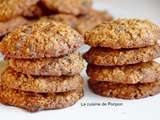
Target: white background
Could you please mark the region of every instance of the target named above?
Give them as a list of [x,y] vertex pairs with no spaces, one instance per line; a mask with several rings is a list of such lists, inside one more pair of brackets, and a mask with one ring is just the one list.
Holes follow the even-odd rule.
[[[29,113],[21,109],[20,109],[13,107],[2,105],[0,105],[0,120],[8,120],[12,119],[17,120],[61,120],[67,119],[72,120],[98,120],[96,119],[121,120],[160,120],[160,95],[138,100],[130,100],[132,101],[118,99],[106,98],[98,96],[92,93],[88,90],[87,85],[85,85],[85,97],[73,106],[65,109],[55,110],[43,111],[35,113]],[[125,18],[146,18],[151,20],[157,23],[160,23],[160,0],[95,0],[95,2],[94,7],[98,9],[105,10],[103,9],[109,10],[110,13],[116,18],[122,17]],[[115,107],[116,106],[81,106],[82,103],[102,103],[104,102],[121,103],[124,105]],[[87,47],[83,46],[80,50],[82,52],[86,51]],[[87,81],[87,77],[84,71],[83,73],[82,73],[84,77]]]

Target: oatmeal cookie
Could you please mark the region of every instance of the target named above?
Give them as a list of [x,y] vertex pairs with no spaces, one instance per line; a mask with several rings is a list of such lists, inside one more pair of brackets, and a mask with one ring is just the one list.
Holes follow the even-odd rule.
[[160,39],[160,26],[157,25],[147,20],[129,19],[119,19],[104,23],[98,26],[85,34],[85,40],[86,44],[88,44],[93,47],[98,47],[98,46],[102,47],[106,47],[114,49],[129,48],[136,48],[145,47],[157,44]]
[[128,84],[146,83],[154,82],[158,80],[160,80],[160,64],[156,62],[149,62],[147,63],[142,63],[134,65],[130,65],[117,67],[109,67],[97,66],[89,64],[87,68],[87,73],[91,80],[99,81],[103,81],[119,83]]
[[15,29],[16,28],[23,25],[31,23],[28,21],[28,20],[22,17],[16,17],[12,19],[4,22],[0,22],[0,37],[2,37],[8,33],[9,33]]
[[147,97],[155,95],[159,93],[160,91],[160,80],[159,80],[155,82],[143,84],[133,84],[135,85],[131,84],[121,84],[108,82],[100,81],[95,81],[89,80],[88,83],[91,90],[95,93],[102,96],[108,97],[112,97],[126,99],[138,99]]
[[41,20],[52,20],[63,23],[64,24],[68,25],[73,28],[75,28],[76,25],[78,20],[77,19],[75,16],[67,14],[63,14],[61,13],[59,14],[58,14],[47,16],[41,18]]
[[37,4],[39,1],[40,0],[0,0],[0,21],[6,21],[17,16],[19,16],[23,15],[23,12],[27,9],[28,9],[33,5]]
[[92,5],[92,0],[42,0],[42,1],[46,6],[49,9],[54,12],[58,12],[63,13],[76,15],[83,14],[88,12]]
[[100,11],[92,9],[86,14],[82,15],[79,17],[78,18],[78,22],[76,26],[76,30],[82,34],[83,36],[87,31],[91,30],[98,25],[105,22],[110,21],[113,19],[111,15],[106,11]]
[[92,48],[86,53],[85,53],[83,57],[90,63],[97,65],[108,66],[119,66],[123,65],[134,64],[138,63],[151,61],[156,58],[160,56],[160,48],[157,44],[156,46],[144,47],[146,48],[129,49],[125,50],[127,49],[116,50],[105,48],[98,47],[96,48]]
[[80,54],[81,53],[76,52],[71,54],[70,54],[63,57],[57,58],[52,58],[34,59],[30,60],[20,59],[11,59],[9,60],[9,64],[15,71],[25,73],[23,74],[34,75],[40,76],[38,75],[47,76],[59,76],[64,75],[69,76],[73,75],[78,74],[81,72],[84,67],[84,62]]
[[77,32],[70,27],[55,21],[40,21],[42,20],[35,22],[32,24],[22,26],[18,28],[3,38],[3,39],[0,45],[0,51],[4,54],[6,58],[12,58],[29,59],[38,58],[55,57],[59,57],[68,54],[72,52],[78,48],[83,44],[83,37]]
[[78,89],[83,87],[83,81],[82,77],[78,74],[74,75],[69,77],[70,76],[62,76],[58,77],[54,76],[50,77],[52,76],[47,77],[41,76],[33,76],[20,73],[16,72],[12,69],[9,67],[2,73],[1,80],[1,84],[2,86],[6,86],[10,88],[17,89],[24,91],[27,91],[39,93],[53,93],[70,91]]
[[9,88],[3,87],[1,85],[0,90],[0,102],[4,104],[15,106],[25,109],[31,112],[36,112],[42,110],[54,109],[58,109],[67,107],[71,106],[77,102],[77,101],[83,97],[83,91],[82,89],[68,92],[62,93],[40,93],[26,92]]

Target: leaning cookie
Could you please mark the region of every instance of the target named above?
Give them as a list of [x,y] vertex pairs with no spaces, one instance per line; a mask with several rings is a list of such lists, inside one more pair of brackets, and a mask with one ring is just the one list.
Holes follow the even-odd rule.
[[160,26],[157,25],[147,20],[129,19],[118,19],[108,22],[107,22],[98,26],[85,34],[85,43],[88,44],[93,47],[98,47],[98,46],[102,47],[106,47],[114,49],[129,48],[136,48],[145,47],[157,44],[160,39]]
[[59,76],[64,75],[69,76],[73,75],[78,74],[81,72],[84,67],[84,62],[80,54],[76,52],[75,52],[68,55],[58,58],[50,58],[38,59],[28,60],[22,59],[11,59],[9,60],[9,64],[15,71],[24,73],[25,74],[31,75],[54,76]]
[[159,93],[160,91],[160,80],[159,80],[155,82],[143,84],[137,84],[133,85],[129,84],[122,84],[107,82],[89,80],[88,83],[91,90],[95,93],[102,96],[108,97],[112,97],[126,99],[138,99],[147,97],[155,95]]
[[6,36],[4,38],[1,43],[0,48],[1,52],[5,55],[6,58],[18,58],[31,59],[36,58],[55,57],[59,57],[68,54],[72,52],[78,48],[83,44],[83,37],[77,32],[70,27],[66,25],[53,21],[38,21],[31,24],[22,26],[18,28]]
[[92,5],[92,0],[42,0],[42,1],[47,8],[54,12],[56,12],[68,14],[78,15],[83,14],[88,12]]
[[76,17],[72,15],[67,14],[63,14],[61,13],[59,14],[58,14],[47,16],[41,18],[40,20],[52,20],[63,23],[64,24],[71,26],[69,27],[75,28],[76,25],[78,21]]
[[23,25],[31,23],[28,21],[28,20],[22,17],[16,17],[12,19],[4,22],[0,22],[0,37],[2,37],[8,33],[9,33],[15,29],[16,28]]
[[54,109],[58,109],[68,107],[74,104],[80,99],[83,97],[83,90],[81,89],[64,93],[51,93],[53,94],[45,93],[40,93],[26,92],[9,88],[0,86],[0,102],[4,104],[15,106],[25,109],[31,112],[36,112],[42,110]]
[[24,91],[27,91],[39,93],[50,93],[65,92],[75,90],[81,88],[82,88],[83,84],[83,80],[81,76],[78,74],[74,75],[69,77],[70,76],[62,76],[58,77],[54,76],[50,77],[52,76],[47,77],[41,76],[33,76],[20,73],[16,72],[13,69],[9,68],[8,68],[2,73],[1,78],[1,85],[6,86],[10,88],[17,89]]
[[23,15],[23,12],[27,9],[28,9],[33,5],[37,4],[39,1],[40,0],[1,0],[0,5],[0,21],[6,21],[17,16],[19,16]]
[[147,83],[154,82],[160,79],[160,64],[156,62],[149,62],[147,63],[142,63],[134,65],[130,65],[117,67],[109,67],[97,66],[89,64],[87,68],[87,73],[91,80],[99,81],[103,81],[127,84]]
[[100,11],[92,9],[90,10],[89,11],[89,12],[85,14],[78,17],[78,21],[76,26],[76,30],[82,34],[83,36],[87,31],[91,30],[98,25],[108,21],[111,21],[113,19],[111,15],[106,11]]
[[87,53],[85,53],[83,57],[90,63],[97,65],[108,66],[119,66],[131,64],[135,64],[143,62],[147,62],[152,60],[160,56],[160,47],[157,45],[153,46],[141,48],[133,49],[127,49],[116,50],[105,48],[99,47],[95,48],[91,48]]

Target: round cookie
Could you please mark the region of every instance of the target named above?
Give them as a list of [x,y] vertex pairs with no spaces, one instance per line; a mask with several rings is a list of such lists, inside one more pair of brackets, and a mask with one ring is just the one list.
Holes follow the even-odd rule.
[[104,22],[106,22],[112,20],[112,17],[108,12],[104,11],[100,11],[92,9],[86,14],[82,15],[79,17],[78,18],[78,22],[76,26],[76,30],[82,34],[82,35],[86,34],[84,33],[92,29],[98,25]]
[[76,15],[83,14],[88,12],[92,5],[92,0],[42,0],[42,1],[46,6],[49,9],[54,12],[58,12],[63,13]]
[[89,80],[88,83],[91,90],[95,93],[102,96],[108,97],[112,97],[124,99],[138,99],[147,97],[155,95],[159,93],[160,91],[160,80],[157,81],[152,83],[140,84],[141,83],[137,84],[133,85],[134,84],[118,84],[109,82],[95,81]]
[[78,20],[77,19],[75,16],[67,14],[60,14],[62,13],[54,15],[53,15],[42,17],[41,20],[52,20],[63,23],[70,26],[70,27],[75,28],[76,25]]
[[40,0],[0,0],[0,21],[6,21],[17,16],[19,16],[23,15],[23,12],[27,9],[28,9],[33,5],[37,4],[39,1]]
[[41,7],[37,5],[34,5],[30,7],[26,9],[25,9],[22,16],[29,18],[35,18],[45,15],[45,11],[44,10],[43,11]]
[[160,64],[156,62],[149,62],[147,63],[142,63],[134,65],[130,65],[118,67],[109,67],[97,66],[89,64],[87,68],[87,73],[91,80],[99,81],[103,81],[119,83],[128,84],[146,83],[154,82],[158,80],[160,80]]
[[10,88],[17,89],[24,91],[27,91],[39,93],[53,93],[71,91],[82,87],[83,85],[83,81],[82,77],[78,74],[69,77],[67,76],[62,76],[58,77],[54,76],[50,77],[52,76],[47,77],[41,76],[32,76],[16,72],[12,69],[11,68],[7,68],[3,73],[1,77],[1,84],[2,86],[6,86]]
[[31,23],[28,21],[28,20],[22,17],[16,17],[12,19],[4,22],[0,22],[0,37],[2,37],[6,34],[12,31],[16,28],[23,25]]
[[160,39],[160,27],[157,25],[151,22],[146,20],[130,19],[118,19],[108,22],[104,23],[98,26],[85,34],[85,40],[86,44],[88,44],[93,47],[98,47],[98,46],[102,47],[106,47],[114,49],[129,48],[135,48],[151,46],[157,44]]
[[86,53],[85,53],[83,57],[90,63],[97,65],[108,66],[119,66],[131,64],[135,64],[138,63],[151,61],[156,58],[160,56],[160,48],[157,44],[156,46],[144,47],[146,48],[129,49],[125,50],[127,49],[116,50],[105,48],[98,47],[96,48],[92,48]]
[[70,27],[55,21],[40,21],[42,20],[35,22],[32,24],[22,26],[18,28],[6,36],[5,36],[0,45],[0,49],[7,59],[8,58],[12,58],[29,59],[38,58],[55,57],[59,57],[68,54],[72,52],[83,44],[83,37],[77,32]]
[[42,110],[54,109],[58,109],[68,107],[74,104],[80,99],[83,97],[83,91],[82,89],[74,91],[72,91],[64,93],[51,93],[53,94],[45,93],[39,93],[25,92],[8,88],[4,87],[0,87],[0,102],[4,104],[15,106],[25,109],[31,112],[36,112]]
[[35,59],[31,60],[19,59],[10,59],[9,62],[9,66],[11,66],[15,71],[25,73],[23,74],[34,75],[40,76],[38,75],[47,76],[59,76],[64,75],[69,76],[73,75],[78,74],[81,72],[84,67],[84,63],[82,58],[80,54],[81,53],[75,52],[60,58],[53,58]]

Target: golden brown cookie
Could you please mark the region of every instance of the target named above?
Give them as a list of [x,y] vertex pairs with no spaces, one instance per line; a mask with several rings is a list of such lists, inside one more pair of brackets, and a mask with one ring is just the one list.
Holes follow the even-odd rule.
[[58,12],[63,13],[76,15],[83,14],[88,12],[92,5],[92,0],[42,0],[42,1],[46,6],[49,9],[54,12]]
[[34,5],[30,7],[26,9],[25,9],[22,15],[23,16],[27,17],[28,18],[35,18],[45,15],[45,12],[41,7],[37,5]]
[[129,48],[134,48],[145,47],[157,44],[160,39],[160,26],[157,25],[147,20],[129,19],[119,19],[108,22],[107,22],[98,26],[85,34],[85,40],[86,44],[88,44],[93,47],[97,47],[98,46],[102,47],[106,47],[114,49]]
[[138,99],[147,97],[155,95],[159,93],[160,91],[160,80],[157,81],[152,83],[140,84],[141,83],[137,84],[133,85],[134,84],[121,84],[101,81],[95,81],[89,80],[88,83],[91,90],[95,93],[102,96],[108,97],[112,97],[126,99]]
[[1,43],[0,48],[5,57],[10,58],[18,58],[31,59],[36,58],[55,57],[59,57],[68,54],[72,52],[78,48],[83,44],[83,37],[77,32],[70,27],[60,23],[53,21],[40,21],[42,20],[32,23],[34,24],[26,25],[22,26],[12,32],[6,36],[4,38]]
[[9,64],[15,71],[24,73],[25,74],[31,75],[54,76],[59,76],[64,75],[69,76],[73,75],[78,74],[81,72],[84,67],[84,62],[80,54],[76,52],[71,54],[70,54],[63,57],[57,58],[52,58],[34,59],[30,60],[20,59],[11,59],[9,60]]
[[75,16],[67,14],[60,14],[62,13],[58,14],[47,16],[41,18],[41,20],[52,20],[63,23],[72,27],[73,28],[75,28],[76,25],[78,20],[77,19]]
[[118,67],[109,67],[97,66],[89,64],[87,68],[87,73],[91,80],[99,81],[103,81],[119,83],[128,84],[146,83],[154,82],[158,80],[160,80],[160,64],[152,61],[152,62],[136,64],[137,65],[130,65]]
[[0,21],[6,21],[17,16],[23,15],[23,12],[27,9],[28,9],[33,5],[37,4],[39,0],[0,0]]
[[78,18],[78,22],[76,26],[76,30],[79,31],[83,36],[87,31],[91,30],[98,25],[105,22],[110,21],[113,19],[112,17],[108,12],[104,11],[100,11],[92,9],[87,13],[88,14],[82,15],[79,17]]
[[0,22],[0,37],[2,37],[6,34],[12,31],[16,28],[23,25],[31,23],[28,21],[28,20],[22,17],[17,17],[15,18],[14,18],[10,20],[4,22]]
[[83,91],[82,89],[68,92],[64,93],[51,93],[53,94],[45,93],[39,93],[25,92],[9,88],[3,87],[1,85],[0,90],[0,102],[4,104],[15,106],[25,109],[31,112],[36,112],[42,110],[54,109],[58,109],[67,107],[71,106],[77,102],[77,101],[83,97]]
[[50,77],[52,76],[47,77],[41,76],[32,76],[16,72],[12,69],[9,67],[2,73],[1,84],[1,85],[6,86],[10,88],[17,89],[25,91],[27,91],[39,93],[53,93],[70,91],[78,89],[83,87],[83,81],[82,77],[78,74],[74,75],[69,77],[70,76],[62,76],[58,77],[54,76]]
[[147,62],[152,60],[160,56],[160,47],[156,45],[157,46],[144,47],[146,48],[129,49],[125,50],[127,49],[116,50],[105,48],[98,47],[96,48],[92,48],[86,53],[85,53],[83,57],[90,63],[97,65],[108,66],[119,66],[123,65],[134,64],[143,62]]

